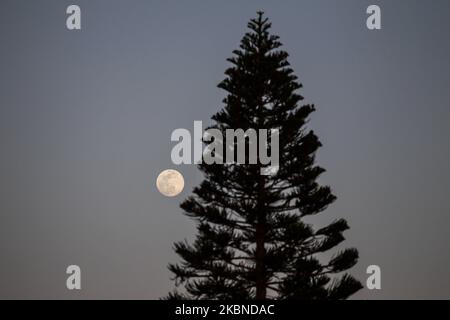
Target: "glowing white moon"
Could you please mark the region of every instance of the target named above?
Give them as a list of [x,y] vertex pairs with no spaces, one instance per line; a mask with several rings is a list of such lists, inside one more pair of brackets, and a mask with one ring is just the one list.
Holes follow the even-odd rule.
[[160,193],[168,197],[172,197],[176,196],[181,193],[184,187],[184,179],[181,173],[176,170],[168,169],[161,172],[158,176],[156,182],[156,186]]

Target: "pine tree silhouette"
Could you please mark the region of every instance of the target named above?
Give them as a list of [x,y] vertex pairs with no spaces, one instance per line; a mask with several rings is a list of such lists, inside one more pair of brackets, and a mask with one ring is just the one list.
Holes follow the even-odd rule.
[[199,168],[204,173],[205,179],[181,205],[186,215],[195,219],[198,224],[198,234],[192,246],[185,241],[174,243],[175,252],[182,258],[181,264],[169,264],[169,270],[174,273],[177,286],[183,285],[185,290],[171,292],[167,298],[194,299],[345,299],[362,288],[361,283],[346,273],[338,275],[356,264],[358,257],[357,249],[348,249],[338,252],[325,264],[318,256],[340,244],[344,240],[343,232],[349,228],[345,219],[340,219],[323,228],[317,230],[303,221],[303,217],[319,214],[336,199],[328,186],[321,186],[315,181],[325,170],[315,164],[315,153],[321,144],[316,135],[306,128],[308,116],[315,110],[314,105],[297,106],[303,97],[295,92],[302,87],[287,61],[288,54],[280,49],[279,37],[269,33],[271,24],[262,12],[248,23],[249,30],[241,40],[240,49],[233,51],[234,56],[227,60],[233,65],[225,71],[226,77],[218,86],[229,93],[224,100],[225,107],[211,118],[215,121],[212,127],[223,131],[227,129],[279,128],[280,167],[277,173],[266,176],[260,174],[261,165],[249,164],[200,164]]

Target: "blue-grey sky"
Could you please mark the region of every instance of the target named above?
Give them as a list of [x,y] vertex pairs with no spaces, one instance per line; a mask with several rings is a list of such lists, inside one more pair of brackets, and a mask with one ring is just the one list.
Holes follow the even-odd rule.
[[[360,262],[351,272],[365,284],[367,265],[378,264],[382,271],[382,289],[378,291],[361,290],[354,298],[367,299],[450,298],[450,216],[450,142],[450,83],[449,2],[444,0],[426,1],[324,1],[84,1],[21,1],[2,0],[0,6],[0,298],[125,298],[156,299],[174,288],[166,264],[178,260],[171,247],[174,241],[194,238],[194,225],[177,206],[203,178],[193,165],[174,166],[170,159],[170,133],[178,127],[192,130],[194,119],[209,123],[210,116],[220,109],[224,92],[216,88],[228,64],[226,60],[238,46],[248,21],[259,10],[264,10],[273,23],[272,31],[280,36],[292,66],[304,87],[300,93],[317,107],[310,124],[324,144],[317,154],[318,163],[327,169],[320,181],[331,186],[339,199],[313,222],[320,226],[343,216],[351,226],[343,246],[356,246],[360,252]],[[155,189],[155,178],[165,168],[176,168],[185,175],[186,190],[176,198],[165,198]],[[82,31],[67,31],[65,9],[70,4],[78,4],[82,11]],[[82,268],[82,291],[67,291],[65,268],[72,263]],[[377,3],[382,9],[382,30],[372,32],[366,28],[366,7]]]

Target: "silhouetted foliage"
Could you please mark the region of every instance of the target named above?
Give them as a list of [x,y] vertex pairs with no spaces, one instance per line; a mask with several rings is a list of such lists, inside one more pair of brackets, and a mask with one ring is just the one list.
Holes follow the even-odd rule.
[[279,37],[269,33],[270,23],[260,11],[257,18],[248,23],[249,32],[241,40],[240,49],[233,52],[234,56],[227,60],[233,65],[225,71],[226,77],[218,86],[229,93],[223,101],[225,107],[211,118],[215,121],[212,127],[223,131],[227,129],[278,128],[280,136],[280,165],[277,173],[265,177],[259,173],[262,165],[212,164],[200,164],[199,168],[204,173],[205,179],[181,205],[187,216],[194,218],[198,224],[198,234],[193,244],[182,242],[175,243],[175,251],[182,259],[181,264],[169,264],[169,270],[175,274],[176,285],[185,287],[182,295],[178,290],[168,295],[168,299],[345,299],[362,288],[361,284],[348,274],[338,275],[356,264],[358,257],[357,249],[347,249],[339,252],[326,263],[319,259],[320,254],[337,246],[344,240],[343,232],[349,228],[345,220],[340,219],[323,228],[316,230],[302,218],[320,213],[336,199],[328,186],[321,186],[316,181],[325,170],[315,164],[315,154],[321,144],[314,132],[306,128],[307,118],[315,110],[314,105],[297,106],[303,97],[295,92],[302,87],[287,61],[288,54],[280,49]]

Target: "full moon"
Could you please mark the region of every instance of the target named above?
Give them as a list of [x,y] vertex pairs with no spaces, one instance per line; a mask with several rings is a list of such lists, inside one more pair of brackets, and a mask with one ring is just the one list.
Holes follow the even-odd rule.
[[172,197],[176,196],[181,193],[184,187],[184,179],[181,173],[176,170],[168,169],[161,172],[158,176],[156,182],[156,186],[160,193],[168,197]]

